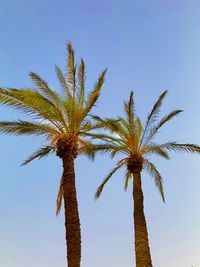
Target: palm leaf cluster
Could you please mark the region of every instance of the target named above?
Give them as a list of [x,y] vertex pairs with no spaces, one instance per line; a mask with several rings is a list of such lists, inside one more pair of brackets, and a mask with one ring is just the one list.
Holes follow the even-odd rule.
[[[116,171],[125,166],[126,167],[130,158],[140,158],[142,161],[143,167],[153,178],[164,202],[165,200],[163,186],[163,180],[161,175],[154,164],[148,159],[152,154],[157,155],[165,159],[170,159],[168,152],[172,151],[176,151],[196,153],[200,153],[200,147],[193,144],[181,144],[174,142],[170,142],[159,144],[157,144],[154,140],[160,129],[166,124],[182,112],[182,110],[175,110],[169,113],[159,120],[158,119],[161,106],[168,91],[164,91],[159,97],[148,116],[144,125],[143,126],[139,117],[135,114],[133,92],[130,95],[129,101],[124,103],[125,118],[119,117],[116,119],[111,119],[107,118],[103,119],[97,116],[93,116],[93,119],[100,123],[105,130],[105,133],[97,133],[91,137],[95,139],[103,140],[103,144],[112,158],[118,154],[124,154],[123,158],[118,162],[116,167],[108,174],[102,183],[97,189],[95,197],[97,198],[100,196],[105,185]],[[124,187],[127,191],[129,181],[132,177],[132,173],[126,168]]]

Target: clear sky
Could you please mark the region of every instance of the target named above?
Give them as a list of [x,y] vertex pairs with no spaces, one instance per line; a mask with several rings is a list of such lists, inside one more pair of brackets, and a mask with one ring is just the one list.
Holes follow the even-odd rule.
[[[200,143],[200,16],[200,3],[196,0],[139,0],[125,1],[113,0],[75,0],[71,1],[39,0],[30,1],[24,0],[0,0],[0,86],[11,87],[23,87],[32,85],[28,77],[28,71],[36,71],[55,88],[59,87],[55,77],[54,64],[64,67],[66,60],[65,43],[70,40],[75,48],[77,61],[81,56],[85,59],[87,70],[87,86],[90,90],[101,71],[107,66],[108,70],[107,77],[101,98],[95,110],[100,116],[112,116],[122,114],[122,102],[129,97],[130,90],[134,90],[138,113],[144,119],[151,106],[161,92],[165,89],[170,90],[163,109],[163,113],[178,108],[186,110],[160,133],[159,140]],[[55,203],[61,171],[61,162],[54,156],[44,160],[37,161],[26,167],[20,167],[21,162],[42,144],[38,138],[5,136],[0,135],[0,163],[1,167],[0,178],[0,267],[47,267],[64,266],[66,254],[64,220],[63,216],[55,217]],[[153,159],[164,178],[166,205],[163,204],[151,178],[143,173],[143,185],[145,197],[145,208],[154,267],[200,267],[200,156],[172,154],[171,161]],[[82,157],[76,160],[76,170],[78,194],[83,240],[82,267],[133,267],[133,218],[131,187],[127,194],[123,190],[123,173],[116,174],[106,188],[100,200],[96,202],[93,198],[95,190],[106,174],[116,162],[103,155],[93,163]],[[1,107],[0,112],[0,120],[24,118],[20,113]]]

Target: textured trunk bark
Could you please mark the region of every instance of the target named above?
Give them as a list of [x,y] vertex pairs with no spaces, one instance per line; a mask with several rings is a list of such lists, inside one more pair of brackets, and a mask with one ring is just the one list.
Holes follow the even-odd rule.
[[135,247],[136,263],[136,267],[150,267],[154,266],[152,264],[150,250],[148,238],[148,235],[146,223],[144,212],[143,196],[141,180],[141,176],[140,172],[136,172],[138,173],[133,173],[134,178],[133,179],[133,190],[134,210],[134,219],[135,239]]
[[80,222],[78,209],[78,205],[76,193],[75,177],[74,166],[74,159],[73,152],[69,149],[67,149],[62,158],[64,171],[63,172],[63,180],[64,198],[65,220],[66,233],[67,255],[67,259],[68,267],[80,267],[81,255],[81,237]]

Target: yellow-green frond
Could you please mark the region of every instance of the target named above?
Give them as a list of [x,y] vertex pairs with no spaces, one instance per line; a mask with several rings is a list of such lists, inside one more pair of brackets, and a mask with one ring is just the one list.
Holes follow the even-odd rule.
[[164,203],[165,201],[163,186],[163,182],[162,178],[160,174],[153,163],[152,163],[146,159],[144,162],[144,167],[147,171],[154,179],[155,184],[159,191],[163,201]]
[[53,104],[57,104],[58,101],[59,103],[60,97],[55,91],[54,91],[49,87],[48,83],[44,80],[37,74],[33,72],[30,72],[29,74],[31,78],[34,83],[44,96],[48,98]]
[[88,157],[89,159],[94,160],[96,154],[100,152],[103,153],[111,153],[111,150],[112,152],[114,146],[109,144],[94,144],[87,140],[81,139],[79,139],[79,148],[78,153],[84,155]]
[[79,105],[82,107],[84,103],[85,95],[85,64],[82,58],[81,61],[81,62],[79,66],[78,73],[78,80],[79,84],[78,99]]
[[44,123],[35,123],[24,121],[4,121],[0,122],[0,131],[1,133],[17,135],[41,135],[45,137],[51,138],[53,135],[57,133],[56,129],[55,129],[49,125]]
[[98,79],[98,81],[95,86],[93,90],[90,92],[85,105],[84,117],[87,116],[96,103],[100,95],[101,90],[104,82],[105,80],[106,70],[104,70],[101,74]]
[[58,192],[56,204],[56,215],[57,217],[60,213],[62,205],[62,201],[64,192],[63,185],[63,177],[62,175],[60,182],[59,190]]
[[133,91],[131,91],[129,100],[128,102],[124,102],[124,109],[126,114],[127,120],[130,126],[130,129],[133,129],[134,127],[134,115],[135,117],[134,110],[134,106]]
[[64,75],[59,67],[56,65],[55,67],[56,73],[62,89],[66,96],[67,97],[70,99],[74,98],[73,97],[71,93],[70,89],[68,85]]
[[40,159],[47,156],[52,153],[55,152],[55,147],[53,146],[44,146],[35,152],[24,161],[22,165],[26,165],[32,161],[36,159]]
[[143,155],[148,155],[153,154],[157,155],[166,159],[170,159],[170,158],[165,148],[156,144],[149,144],[147,145],[139,152]]
[[153,107],[147,118],[147,120],[145,124],[143,134],[141,139],[140,146],[141,147],[143,142],[146,137],[146,136],[148,133],[149,128],[152,124],[157,118],[159,114],[160,110],[160,108],[165,97],[167,93],[167,90],[165,91],[161,94],[156,102]]
[[74,57],[74,50],[71,43],[69,42],[67,45],[68,56],[67,65],[67,81],[70,87],[73,97],[75,97],[76,91],[76,69]]
[[25,114],[30,115],[34,118],[42,120],[47,120],[53,124],[58,128],[60,128],[58,123],[62,121],[62,119],[58,111],[54,105],[46,98],[38,92],[35,91],[30,89],[5,89],[1,88],[0,91],[0,103],[9,106],[13,107],[19,110],[24,112]]
[[173,111],[168,114],[163,118],[162,118],[158,124],[151,129],[145,141],[145,145],[146,144],[151,140],[152,140],[156,133],[158,133],[159,129],[165,124],[178,115],[182,112],[184,111],[182,110],[175,110]]
[[127,169],[125,176],[124,190],[127,192],[128,188],[129,181],[132,177],[132,175]]
[[118,165],[120,166],[117,166],[113,169],[112,169],[108,175],[106,177],[101,184],[97,189],[96,193],[95,194],[95,199],[98,199],[100,196],[103,190],[105,185],[110,179],[116,171],[120,168],[121,168],[122,165]]
[[200,146],[198,145],[188,143],[182,144],[181,144],[174,142],[171,142],[167,143],[160,145],[160,147],[169,151],[179,152],[196,153],[200,153]]

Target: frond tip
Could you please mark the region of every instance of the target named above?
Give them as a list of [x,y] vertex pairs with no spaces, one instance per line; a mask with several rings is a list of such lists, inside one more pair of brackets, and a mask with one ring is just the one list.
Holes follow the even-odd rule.
[[163,201],[165,204],[165,200],[163,186],[163,182],[162,178],[160,174],[153,163],[152,163],[146,159],[145,161],[144,159],[144,167],[147,171],[154,179],[155,184],[159,191]]
[[181,152],[198,153],[200,153],[200,146],[193,144],[188,143],[184,144],[179,144],[175,142],[168,142],[170,143],[163,144],[162,147],[170,151]]
[[59,190],[58,192],[56,204],[56,215],[57,217],[60,213],[60,211],[62,206],[63,192],[64,194],[63,185],[63,177],[62,175],[60,182]]
[[112,176],[122,165],[118,165],[120,166],[117,166],[110,171],[110,172],[103,181],[101,185],[97,188],[97,190],[95,194],[95,199],[98,199],[100,196],[104,188],[105,184],[109,181]]
[[128,188],[128,184],[130,179],[131,179],[132,175],[127,169],[125,176],[125,180],[124,187],[125,192],[127,192]]
[[32,161],[37,158],[39,159],[47,156],[55,151],[55,147],[51,146],[45,146],[39,149],[26,159],[22,164],[22,166],[26,165]]

